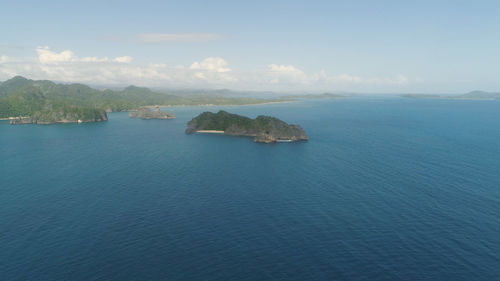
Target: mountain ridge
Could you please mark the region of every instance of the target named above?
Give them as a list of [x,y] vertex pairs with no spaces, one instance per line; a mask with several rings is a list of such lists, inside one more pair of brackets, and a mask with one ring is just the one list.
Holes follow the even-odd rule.
[[[128,111],[137,109],[143,106],[160,105],[238,105],[259,104],[278,101],[284,101],[284,99],[268,99],[197,96],[179,96],[155,92],[148,88],[131,85],[120,90],[112,90],[108,89],[98,90],[81,83],[61,84],[46,80],[33,80],[20,76],[16,76],[0,84],[0,118],[31,117],[42,116],[40,122],[57,122],[61,120],[42,119],[46,116],[62,116],[68,114],[74,116],[73,121],[84,120],[102,120],[103,112]],[[74,119],[80,117],[85,117],[79,112],[99,112],[97,118],[83,119]]]

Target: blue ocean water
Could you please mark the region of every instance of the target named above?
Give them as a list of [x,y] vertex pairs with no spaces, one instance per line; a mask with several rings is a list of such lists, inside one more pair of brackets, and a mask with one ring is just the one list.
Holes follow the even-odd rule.
[[[178,117],[174,120],[151,120],[129,119],[127,113],[111,113],[108,122],[80,125],[12,126],[0,121],[0,280],[500,280],[500,101],[403,99],[399,98],[348,98],[335,100],[234,107],[173,107],[168,109]],[[257,144],[247,138],[216,135],[184,135],[185,124],[194,116],[206,110],[215,111],[221,109],[250,116],[268,114],[304,126],[311,140],[303,143]]]

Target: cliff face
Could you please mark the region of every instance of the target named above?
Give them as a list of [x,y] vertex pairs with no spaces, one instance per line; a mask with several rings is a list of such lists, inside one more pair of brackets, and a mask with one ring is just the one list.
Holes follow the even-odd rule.
[[202,130],[209,130],[224,131],[224,134],[235,136],[244,136],[253,137],[255,142],[260,142],[269,143],[283,141],[307,141],[308,137],[303,129],[297,125],[290,125],[276,118],[268,116],[260,116],[255,119],[251,119],[243,116],[228,113],[220,110],[217,114],[208,112],[203,113],[191,120],[188,124],[185,133],[190,134]]
[[129,117],[134,118],[139,117],[137,118],[146,119],[172,119],[176,117],[173,114],[161,111],[159,107],[156,107],[154,111],[152,111],[147,107],[142,107],[136,112],[131,112],[129,113]]
[[81,108],[76,107],[58,111],[54,110],[39,111],[34,113],[32,116],[24,117],[17,117],[10,120],[10,124],[16,125],[21,124],[44,124],[67,123],[79,123],[96,122],[107,121],[107,115],[105,111],[100,109],[86,108]]

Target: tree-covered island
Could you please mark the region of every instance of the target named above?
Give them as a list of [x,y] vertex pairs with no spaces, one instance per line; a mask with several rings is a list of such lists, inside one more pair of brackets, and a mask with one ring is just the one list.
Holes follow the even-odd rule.
[[235,136],[244,136],[253,137],[254,142],[262,142],[266,143],[281,142],[308,141],[308,137],[303,129],[297,125],[290,125],[276,118],[262,115],[254,119],[239,115],[229,113],[225,111],[220,111],[217,113],[205,112],[192,119],[187,125],[185,132],[188,134],[199,132],[218,133]]

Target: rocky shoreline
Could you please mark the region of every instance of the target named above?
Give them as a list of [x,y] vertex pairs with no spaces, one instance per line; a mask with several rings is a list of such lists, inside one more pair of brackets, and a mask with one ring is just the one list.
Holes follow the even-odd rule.
[[72,119],[48,120],[42,120],[30,117],[13,117],[9,118],[9,121],[11,125],[33,124],[44,125],[54,124],[75,123],[79,123],[77,124],[83,123],[102,122],[108,120],[106,115],[106,117],[93,119],[89,120],[87,119],[81,120],[83,119]]
[[56,111],[43,111],[35,112],[32,116],[28,116],[10,117],[8,118],[11,125],[34,124],[45,125],[49,124],[68,123],[81,123],[100,122],[108,120],[106,112],[104,110],[89,108],[75,108],[77,107],[66,110]]

